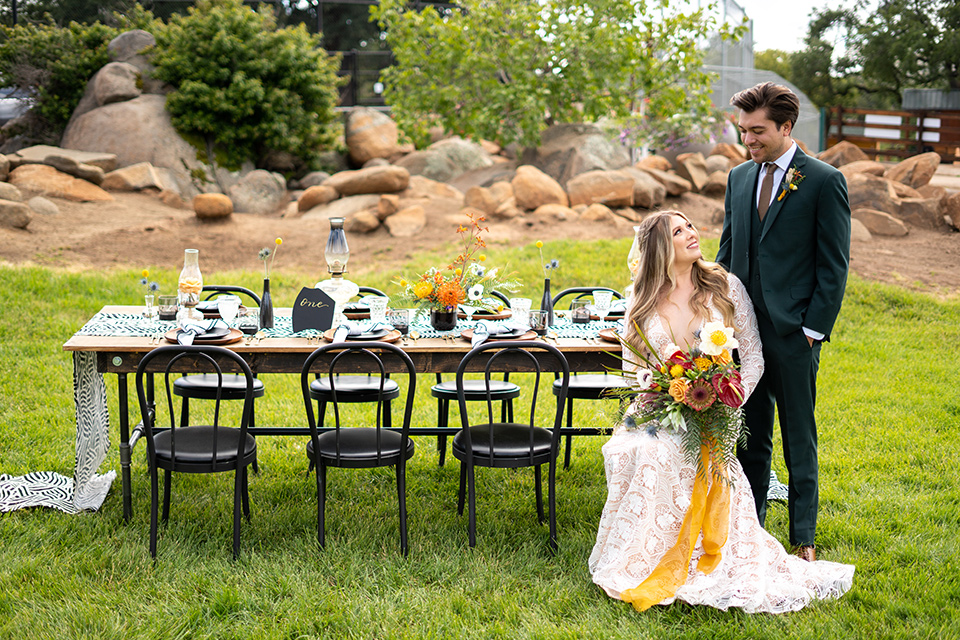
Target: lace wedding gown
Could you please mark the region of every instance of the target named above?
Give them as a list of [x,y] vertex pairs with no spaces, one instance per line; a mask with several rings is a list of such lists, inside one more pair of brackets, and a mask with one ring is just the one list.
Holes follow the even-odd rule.
[[[596,543],[588,562],[593,581],[612,597],[620,599],[620,593],[637,587],[649,576],[669,548],[674,545],[691,501],[696,466],[686,462],[680,437],[661,429],[651,436],[643,427],[631,431],[621,425],[603,447],[608,493],[600,522]],[[693,605],[707,605],[724,610],[737,606],[748,612],[778,613],[799,610],[813,599],[837,598],[851,587],[855,566],[823,561],[810,563],[786,552],[782,545],[760,526],[749,484],[738,461],[729,470],[735,484],[731,492],[729,533],[719,565],[708,575],[697,570],[697,562],[704,553],[701,537],[694,548],[686,581],[673,596],[658,603],[666,605],[678,599]],[[730,292],[734,305],[738,339],[743,384],[747,396],[755,387],[763,371],[760,341],[752,305],[740,280],[730,274]],[[656,314],[643,330],[662,358],[672,339]],[[713,309],[713,320],[722,321],[720,314]],[[624,358],[633,356],[625,349]],[[627,370],[636,368],[624,363]]]

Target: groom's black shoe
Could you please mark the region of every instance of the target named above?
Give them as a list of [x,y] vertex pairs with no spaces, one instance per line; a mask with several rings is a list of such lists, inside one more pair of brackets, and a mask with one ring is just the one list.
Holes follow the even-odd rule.
[[814,545],[803,545],[798,547],[793,552],[802,559],[809,562],[816,562],[816,554]]

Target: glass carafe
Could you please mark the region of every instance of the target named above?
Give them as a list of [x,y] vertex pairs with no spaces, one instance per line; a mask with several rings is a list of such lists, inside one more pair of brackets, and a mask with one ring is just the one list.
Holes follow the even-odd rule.
[[177,316],[178,325],[183,326],[186,321],[201,321],[205,318],[202,313],[195,308],[199,302],[203,283],[198,261],[198,249],[186,249],[184,255],[184,265],[178,279],[178,298],[179,310]]

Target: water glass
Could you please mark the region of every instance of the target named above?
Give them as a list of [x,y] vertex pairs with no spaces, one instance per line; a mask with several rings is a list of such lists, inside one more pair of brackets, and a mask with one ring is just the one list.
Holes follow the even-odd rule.
[[236,317],[241,305],[241,300],[239,296],[235,295],[222,295],[217,298],[217,304],[219,315],[227,324],[231,324]]
[[411,309],[393,309],[386,314],[387,322],[393,326],[395,330],[399,331],[403,335],[407,335],[409,329]]
[[170,321],[175,320],[178,308],[177,299],[177,295],[159,295],[158,302],[159,320]]
[[532,310],[528,312],[528,318],[530,327],[537,335],[542,336],[546,335],[548,326],[549,314],[548,310]]
[[570,304],[570,313],[572,322],[578,324],[584,324],[590,322],[590,311],[589,304],[590,302],[588,298],[574,298]]
[[154,305],[154,301],[155,297],[154,294],[145,294],[144,298],[145,304],[145,309],[143,313],[144,318],[153,319],[157,317],[157,309]]
[[530,311],[531,303],[531,299],[527,298],[510,298],[510,307],[512,312],[512,316],[515,321],[522,324],[528,323],[528,312]]
[[367,296],[364,300],[368,306],[370,311],[370,319],[371,323],[385,322],[387,306],[389,298],[385,296]]
[[238,328],[243,334],[250,335],[256,334],[260,327],[259,324],[259,314],[258,310],[250,308],[243,308],[238,313]]
[[597,316],[602,320],[606,318],[609,309],[612,303],[613,295],[613,291],[603,290],[593,290],[592,293],[594,301],[594,306]]

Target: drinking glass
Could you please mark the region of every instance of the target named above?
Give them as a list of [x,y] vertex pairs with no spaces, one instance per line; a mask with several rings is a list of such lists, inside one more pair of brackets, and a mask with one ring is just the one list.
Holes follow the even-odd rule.
[[570,311],[572,322],[578,324],[588,323],[590,320],[589,298],[574,298],[570,304]]
[[606,318],[607,314],[612,303],[613,295],[613,291],[599,290],[594,290],[592,293],[594,301],[594,307],[596,311],[596,315],[602,320]]
[[154,294],[145,294],[144,298],[145,304],[145,309],[143,313],[144,318],[153,319],[157,317],[157,309],[154,305],[154,301],[155,297]]
[[528,323],[528,312],[530,311],[531,303],[531,298],[510,298],[510,307],[512,312],[512,316],[515,321],[524,324]]
[[473,313],[477,311],[478,307],[472,305],[461,303],[459,306],[464,313],[468,322],[472,320]]
[[369,296],[364,299],[370,310],[370,320],[372,324],[385,321],[386,310],[389,298],[385,296]]
[[243,333],[249,335],[256,334],[259,329],[259,311],[251,308],[243,308],[238,313],[238,329]]
[[176,295],[160,295],[158,301],[159,319],[161,320],[170,321],[175,320],[178,308]]
[[228,325],[232,323],[238,312],[241,305],[241,300],[239,296],[235,295],[222,295],[217,298],[217,303],[219,315]]
[[386,314],[387,322],[403,335],[407,335],[409,329],[410,319],[410,309],[393,309]]
[[532,310],[528,312],[529,326],[537,335],[542,336],[546,335],[548,324],[549,312],[546,310]]

